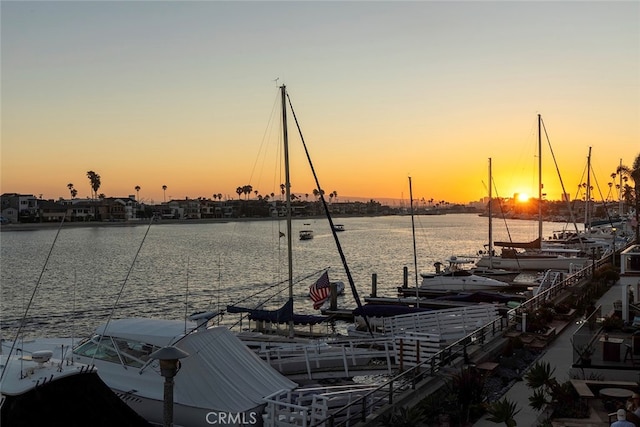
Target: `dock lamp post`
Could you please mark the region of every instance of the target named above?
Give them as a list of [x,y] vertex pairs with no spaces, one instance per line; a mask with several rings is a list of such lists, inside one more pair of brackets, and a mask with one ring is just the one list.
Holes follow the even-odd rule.
[[164,427],[173,427],[173,404],[174,406],[173,396],[174,378],[179,369],[179,360],[190,355],[177,347],[169,346],[160,349],[150,354],[149,357],[158,360],[160,365],[161,375],[165,378],[164,387],[164,406],[163,413]]

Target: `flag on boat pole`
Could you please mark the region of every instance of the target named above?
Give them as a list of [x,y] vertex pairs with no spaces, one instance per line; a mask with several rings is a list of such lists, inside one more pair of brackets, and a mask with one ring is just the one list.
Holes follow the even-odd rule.
[[314,303],[314,309],[319,309],[325,301],[329,298],[330,292],[330,284],[327,270],[321,276],[314,284],[310,286],[309,291],[310,296]]

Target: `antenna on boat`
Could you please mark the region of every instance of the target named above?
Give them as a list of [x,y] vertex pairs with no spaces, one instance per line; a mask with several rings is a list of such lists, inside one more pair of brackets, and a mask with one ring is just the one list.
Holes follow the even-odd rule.
[[186,283],[185,304],[184,329],[184,332],[186,336],[187,330],[188,307],[188,303],[189,281],[189,255],[187,258],[187,262]]

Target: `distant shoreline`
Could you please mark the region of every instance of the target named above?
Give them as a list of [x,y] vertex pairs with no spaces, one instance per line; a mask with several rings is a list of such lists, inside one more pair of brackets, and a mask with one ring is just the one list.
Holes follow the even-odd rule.
[[[76,222],[62,222],[18,223],[1,224],[0,228],[0,232],[11,231],[30,231],[43,229],[68,228],[105,227],[125,227],[148,226],[150,222],[146,219],[137,221],[98,221]],[[153,225],[184,224],[207,224],[237,222],[260,221],[283,221],[287,218],[256,217],[249,218],[245,217],[243,218],[221,218],[199,219],[164,219],[150,223]],[[313,216],[311,217],[295,217],[292,219],[322,219],[326,216]],[[365,217],[380,216],[382,215],[349,215],[348,217]]]

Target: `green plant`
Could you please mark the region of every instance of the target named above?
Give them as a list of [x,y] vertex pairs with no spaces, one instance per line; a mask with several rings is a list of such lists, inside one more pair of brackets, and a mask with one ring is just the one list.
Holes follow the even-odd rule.
[[566,302],[561,302],[556,305],[555,308],[554,307],[556,313],[561,314],[567,314],[569,313],[571,309],[571,305]]
[[459,417],[459,421],[468,422],[471,417],[483,412],[484,408],[482,404],[484,396],[483,394],[485,378],[478,370],[472,368],[468,369],[462,369],[459,374],[452,375],[445,385],[449,395],[453,397],[456,405],[453,417]]
[[591,359],[591,356],[595,353],[596,349],[594,345],[590,342],[581,345],[574,343],[576,342],[571,338],[571,343],[574,350],[577,354],[579,358],[583,363],[586,362],[588,363]]
[[515,416],[519,413],[521,409],[517,409],[517,404],[508,400],[507,398],[503,398],[502,400],[494,402],[488,405],[486,409],[491,416],[487,419],[495,423],[504,423],[508,427],[512,427],[516,426]]
[[414,427],[420,425],[423,418],[423,412],[421,408],[417,406],[410,408],[400,407],[396,407],[388,414],[382,417],[382,425],[392,427]]
[[543,409],[545,405],[550,405],[553,409],[552,415],[558,417],[563,417],[567,416],[576,417],[585,417],[588,412],[588,408],[578,397],[570,381],[559,383],[554,376],[555,369],[547,362],[536,362],[525,377],[528,386],[533,389],[533,395],[529,397],[529,403],[531,407],[539,411]]
[[624,326],[624,321],[619,317],[615,315],[610,315],[612,316],[605,316],[602,322],[602,326],[604,330],[609,331],[620,329]]

